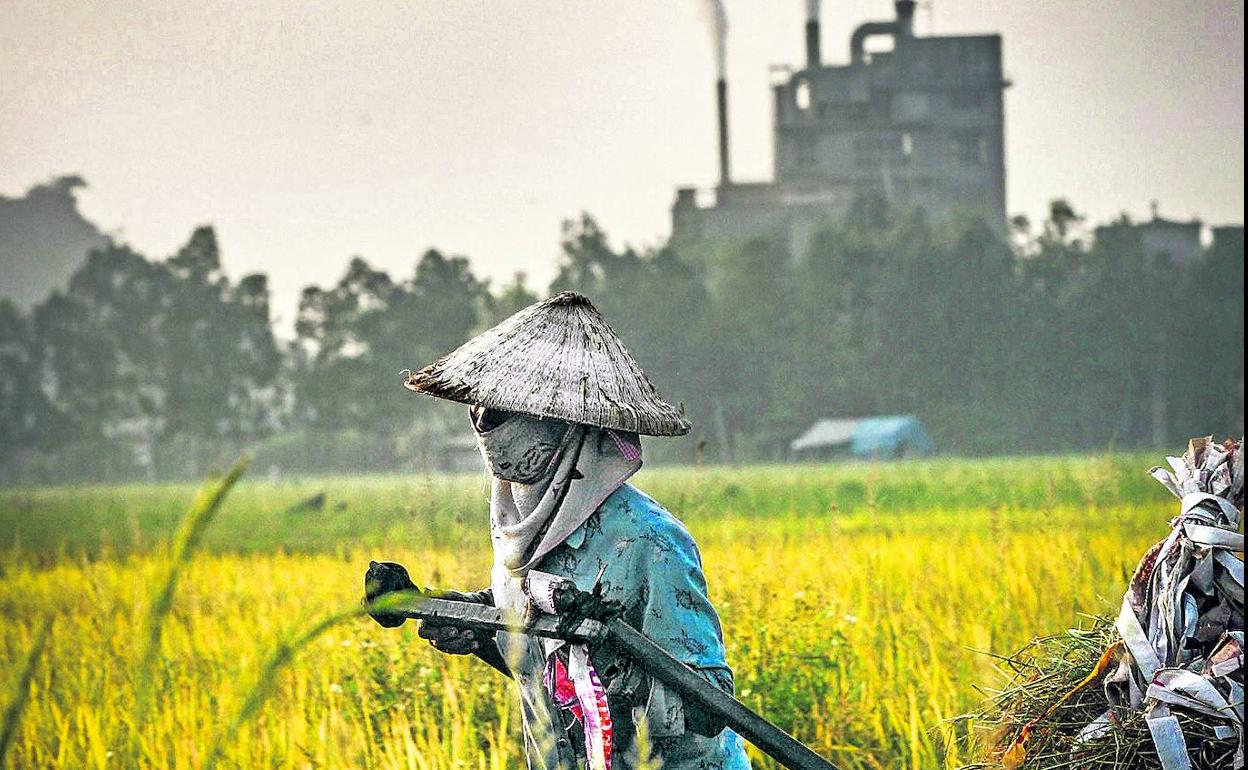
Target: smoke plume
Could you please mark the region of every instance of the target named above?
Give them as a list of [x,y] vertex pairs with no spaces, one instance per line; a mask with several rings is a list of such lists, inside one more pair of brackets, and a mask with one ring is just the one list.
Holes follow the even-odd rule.
[[717,79],[724,79],[726,75],[726,42],[728,27],[727,15],[722,0],[703,0],[702,7],[715,50]]
[[821,5],[820,0],[807,0],[806,5],[808,21],[818,21],[820,16],[820,9]]

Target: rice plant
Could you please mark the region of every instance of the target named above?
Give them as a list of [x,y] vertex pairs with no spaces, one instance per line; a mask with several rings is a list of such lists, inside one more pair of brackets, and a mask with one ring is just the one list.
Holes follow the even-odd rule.
[[[417,636],[413,623],[389,630],[355,616],[369,558],[403,562],[419,585],[474,589],[486,583],[490,560],[484,489],[477,477],[313,479],[277,484],[245,479],[195,525],[186,517],[195,490],[179,485],[0,491],[0,520],[23,532],[0,543],[0,666],[21,672],[50,612],[56,631],[29,674],[29,701],[11,726],[10,767],[79,768],[327,767],[509,770],[523,765],[518,709],[509,683],[476,659],[439,655]],[[739,698],[842,766],[854,770],[954,768],[971,761],[964,740],[978,730],[972,720],[948,721],[979,709],[1001,675],[984,651],[1010,654],[1034,636],[1077,625],[1082,613],[1103,614],[1117,606],[1126,572],[1172,514],[1172,501],[1148,479],[1132,481],[1149,463],[1106,457],[1097,477],[1084,474],[1086,459],[933,462],[875,466],[646,471],[636,482],[687,521],[701,548],[713,600],[721,613]],[[300,513],[298,501],[324,492],[323,510]],[[151,671],[147,706],[138,671]],[[776,767],[754,751],[755,768]],[[1122,476],[1107,486],[1105,472]]]

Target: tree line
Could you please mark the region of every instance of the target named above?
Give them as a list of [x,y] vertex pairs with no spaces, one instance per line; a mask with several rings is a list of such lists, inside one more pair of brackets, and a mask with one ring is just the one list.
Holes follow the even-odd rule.
[[[920,417],[943,452],[980,454],[1071,451],[1178,441],[1192,433],[1243,431],[1243,243],[1216,242],[1196,265],[1181,269],[1147,252],[1133,227],[1111,228],[1090,240],[1070,204],[1058,200],[1038,228],[1016,219],[1008,239],[973,220],[933,227],[918,213],[864,197],[841,225],[822,227],[799,255],[781,233],[720,246],[708,255],[681,255],[672,248],[617,248],[589,214],[563,224],[558,275],[547,292],[574,288],[591,296],[668,399],[682,404],[696,428],[688,439],[650,442],[646,451],[661,461],[756,461],[785,460],[789,441],[817,418],[907,413]],[[543,295],[521,276],[497,288],[473,273],[468,259],[428,249],[407,276],[394,276],[356,257],[333,287],[307,286],[300,298],[293,340],[275,336],[266,276],[226,277],[213,228],[200,227],[175,255],[156,261],[118,242],[92,251],[66,285],[26,312],[0,301],[0,466],[7,480],[194,476],[243,447],[254,447],[264,467],[306,471],[395,470],[443,466],[463,445],[467,422],[461,409],[404,392],[401,369],[421,366]]]

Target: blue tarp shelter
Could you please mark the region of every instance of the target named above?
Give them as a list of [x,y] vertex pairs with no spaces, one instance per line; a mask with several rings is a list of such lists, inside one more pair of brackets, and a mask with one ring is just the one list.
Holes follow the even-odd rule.
[[794,454],[803,457],[814,457],[849,454],[862,459],[882,459],[930,455],[934,450],[933,442],[919,421],[912,415],[896,415],[843,419],[825,419],[817,422],[791,443],[790,447]]

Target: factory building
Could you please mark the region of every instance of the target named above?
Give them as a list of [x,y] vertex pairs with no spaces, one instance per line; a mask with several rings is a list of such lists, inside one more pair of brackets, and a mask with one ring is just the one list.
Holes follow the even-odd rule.
[[1132,234],[1139,239],[1143,251],[1150,259],[1165,260],[1171,265],[1178,268],[1188,268],[1202,259],[1204,252],[1202,241],[1203,225],[1200,220],[1180,221],[1161,218],[1154,204],[1151,220],[1137,223],[1114,223],[1097,227],[1095,231],[1095,239],[1100,240],[1126,233]]
[[[1227,225],[1207,227],[1197,217],[1187,221],[1168,219],[1160,216],[1158,203],[1153,201],[1150,219],[1138,222],[1125,220],[1100,226],[1095,229],[1094,237],[1098,240],[1127,237],[1137,238],[1144,254],[1151,259],[1165,262],[1175,268],[1188,269],[1204,260],[1209,253],[1234,254],[1242,255],[1244,250],[1244,225]],[[1206,247],[1206,232],[1210,236]]]
[[[849,41],[849,62],[842,65],[824,65],[818,17],[806,22],[806,65],[774,84],[774,177],[770,183],[741,183],[732,179],[729,164],[727,107],[728,87],[722,79],[717,83],[720,179],[712,197],[694,188],[679,188],[672,210],[672,244],[678,247],[744,240],[767,233],[785,235],[794,258],[804,256],[810,237],[819,226],[843,218],[856,198],[864,194],[880,194],[898,205],[918,207],[934,222],[962,214],[979,218],[1004,232],[1006,222],[1004,140],[1002,45],[1000,35],[954,36],[917,36],[914,31],[914,0],[898,0],[894,20],[860,24]],[[891,38],[892,50],[871,52],[877,38]]]

